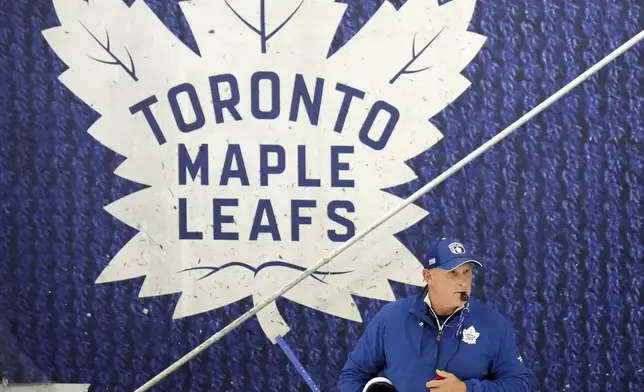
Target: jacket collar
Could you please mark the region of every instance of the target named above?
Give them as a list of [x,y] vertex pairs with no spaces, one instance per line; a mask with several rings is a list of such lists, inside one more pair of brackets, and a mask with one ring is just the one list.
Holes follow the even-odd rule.
[[427,310],[427,306],[424,299],[428,298],[428,286],[425,286],[423,290],[418,294],[415,297],[411,303],[410,309],[410,313],[414,314],[419,317],[424,319],[428,317],[426,310]]
[[[429,298],[428,291],[428,286],[426,285],[422,291],[416,296],[412,302],[410,309],[410,313],[414,314],[419,317],[423,319],[434,319],[437,317],[433,314],[433,309],[431,306],[431,302]],[[465,306],[460,306],[451,316],[452,320],[455,315],[463,310]],[[427,307],[431,308],[430,309],[430,314],[427,313]]]

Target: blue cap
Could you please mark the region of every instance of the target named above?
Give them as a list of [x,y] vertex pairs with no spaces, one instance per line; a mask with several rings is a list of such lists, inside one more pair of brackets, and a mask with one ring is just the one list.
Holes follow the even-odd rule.
[[441,237],[431,245],[423,261],[423,267],[426,269],[439,268],[448,271],[450,271],[466,263],[473,263],[482,267],[482,264],[478,261],[472,258],[462,243],[453,238]]

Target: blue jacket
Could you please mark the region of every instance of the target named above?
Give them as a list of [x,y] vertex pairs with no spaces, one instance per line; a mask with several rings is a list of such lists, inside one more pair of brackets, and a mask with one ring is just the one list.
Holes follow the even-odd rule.
[[399,392],[429,392],[425,384],[436,377],[436,368],[453,374],[466,384],[468,392],[529,392],[529,377],[520,355],[509,320],[491,308],[474,299],[470,299],[468,307],[449,317],[440,333],[437,319],[424,301],[427,294],[427,286],[420,294],[386,304],[369,324],[353,350],[340,374],[339,383],[340,392],[361,392],[367,381],[377,376],[387,377]]

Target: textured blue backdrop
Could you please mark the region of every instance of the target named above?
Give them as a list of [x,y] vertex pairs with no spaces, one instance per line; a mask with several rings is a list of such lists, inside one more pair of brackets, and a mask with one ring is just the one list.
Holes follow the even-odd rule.
[[[424,253],[427,238],[445,233],[461,237],[487,265],[486,272],[475,277],[475,294],[512,318],[536,390],[609,391],[644,390],[644,355],[642,289],[644,254],[642,222],[644,111],[644,44],[639,45],[461,172],[419,201],[431,216],[399,236],[416,255]],[[12,382],[51,381],[92,383],[94,391],[131,391],[251,307],[251,301],[180,321],[170,321],[177,296],[137,299],[140,280],[101,285],[93,283],[100,271],[134,232],[102,210],[106,204],[138,188],[112,174],[122,159],[85,133],[97,116],[56,80],[65,67],[45,42],[40,31],[58,24],[51,2],[44,0],[4,0],[0,6],[0,308],[0,377]],[[421,177],[417,182],[391,190],[402,197],[419,188],[643,28],[644,8],[637,0],[548,1],[484,0],[478,2],[470,29],[490,38],[464,74],[474,83],[453,105],[432,120],[446,136],[438,146],[409,162]],[[271,346],[253,319],[162,382],[157,390],[182,391],[225,390],[229,391],[306,390],[306,386],[278,346]],[[285,338],[325,392],[335,389],[339,370],[363,327],[280,299],[278,303],[294,331]],[[373,14],[381,2],[348,0],[349,8],[334,41],[334,50],[347,41]],[[159,17],[189,46],[197,48],[175,0],[147,0]],[[357,298],[365,320],[370,321],[382,302]],[[397,296],[407,295],[416,289],[393,283]]]

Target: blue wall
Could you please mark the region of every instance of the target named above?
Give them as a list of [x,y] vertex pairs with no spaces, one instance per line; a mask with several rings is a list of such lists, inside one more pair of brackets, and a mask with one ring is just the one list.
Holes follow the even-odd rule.
[[[488,267],[476,277],[474,294],[513,319],[522,355],[531,372],[535,390],[618,391],[644,390],[642,283],[644,274],[642,195],[644,180],[644,44],[640,44],[419,201],[430,216],[398,236],[418,257],[425,251],[427,239],[443,233],[460,237]],[[251,307],[250,298],[223,309],[175,321],[171,319],[177,295],[137,299],[141,279],[101,285],[93,284],[99,272],[135,232],[109,215],[102,206],[141,188],[112,174],[123,159],[97,142],[85,131],[98,117],[56,79],[65,67],[44,40],[41,31],[59,24],[51,2],[18,0],[0,4],[0,349],[0,377],[13,382],[51,381],[92,383],[92,390],[130,392]],[[481,0],[477,5],[470,29],[489,37],[482,50],[463,73],[473,85],[444,111],[431,120],[446,136],[438,145],[408,163],[420,175],[416,182],[390,190],[401,197],[412,193],[644,28],[644,7],[635,0],[551,1]],[[270,344],[254,318],[162,382],[157,390],[226,391],[306,390],[306,386],[279,347]],[[281,299],[277,302],[292,329],[286,339],[323,391],[334,390],[341,366],[364,327]],[[336,50],[374,14],[380,3],[352,0],[334,41]],[[157,15],[189,46],[197,48],[175,0],[147,0]],[[384,303],[356,298],[366,323]],[[392,283],[397,297],[413,293],[418,288]]]

